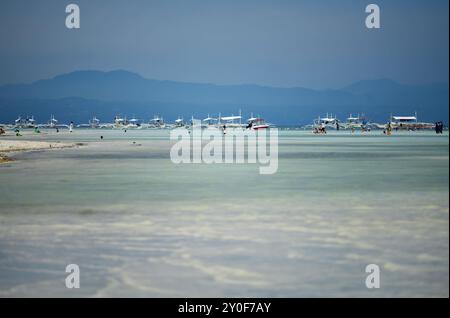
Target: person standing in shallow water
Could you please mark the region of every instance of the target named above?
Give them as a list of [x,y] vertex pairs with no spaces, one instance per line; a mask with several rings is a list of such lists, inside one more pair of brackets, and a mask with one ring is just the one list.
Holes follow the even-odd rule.
[[387,135],[391,135],[392,133],[392,126],[390,121],[387,125],[386,131],[387,133]]
[[435,124],[435,130],[436,134],[443,134],[443,122],[441,121],[437,122]]

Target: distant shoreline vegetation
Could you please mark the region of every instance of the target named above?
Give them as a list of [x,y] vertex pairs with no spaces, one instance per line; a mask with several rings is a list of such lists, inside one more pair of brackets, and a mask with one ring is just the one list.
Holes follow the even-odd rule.
[[279,126],[295,126],[309,124],[318,116],[325,113],[334,113],[340,118],[345,118],[350,114],[362,114],[374,121],[386,122],[391,114],[407,115],[417,112],[421,121],[448,121],[449,88],[446,83],[415,86],[400,84],[388,79],[361,81],[340,89],[316,90],[298,87],[287,88],[252,85],[223,85],[192,83],[146,79],[136,73],[120,70],[107,72],[99,71],[78,71],[27,84],[13,84],[0,86],[0,123],[10,123],[20,116],[33,115],[39,121],[47,121],[49,114],[53,114],[62,121],[79,123],[86,122],[95,115],[105,121],[110,121],[118,114],[131,116],[135,115],[146,121],[158,113],[169,121],[180,117],[189,118],[208,114],[236,115],[240,108],[245,116],[252,112]]

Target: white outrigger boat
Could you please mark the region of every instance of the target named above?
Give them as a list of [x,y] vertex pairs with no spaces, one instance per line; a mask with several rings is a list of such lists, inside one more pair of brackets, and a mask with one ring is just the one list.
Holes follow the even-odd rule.
[[54,116],[53,114],[52,114],[49,121],[48,120],[47,127],[50,128],[57,128],[58,126],[58,121]]
[[33,129],[37,127],[36,122],[34,118],[34,116],[29,117],[27,116],[24,120],[20,115],[15,121],[13,127],[17,129],[31,128]]
[[175,121],[173,126],[174,128],[178,128],[185,127],[185,123],[183,119],[183,118],[178,117]]
[[114,123],[112,124],[113,125],[109,124],[100,125],[100,128],[105,128],[124,129],[122,130],[131,129],[138,129],[142,128],[141,124],[139,119],[136,119],[133,115],[133,118],[129,120],[125,117],[124,118],[120,116],[115,116]]
[[127,129],[141,129],[142,127],[141,120],[137,119],[134,115],[129,121],[128,119],[128,124],[126,128]]
[[154,116],[154,118],[150,120],[148,125],[147,128],[154,129],[164,129],[166,128],[166,124],[164,122],[163,118],[159,116]]
[[99,128],[100,126],[100,120],[94,116],[90,121],[89,119],[89,124],[90,128]]
[[393,129],[400,130],[411,130],[432,129],[436,126],[433,123],[419,122],[417,118],[416,112],[414,116],[391,116],[391,120],[390,121]]
[[242,117],[241,110],[239,110],[239,114],[238,116],[234,116],[234,115],[222,117],[220,113],[219,114],[216,125],[217,127],[223,129],[221,130],[230,129],[245,129],[247,125],[243,124],[242,121]]
[[389,126],[395,130],[412,130],[435,129],[435,123],[419,122],[417,117],[417,113],[415,113],[414,116],[395,116],[391,115],[388,124],[374,124],[377,128],[381,129],[385,129]]
[[119,129],[125,129],[128,124],[128,121],[124,118],[120,116],[115,116],[113,126],[112,124],[112,128]]
[[[224,129],[230,129],[243,128],[243,126],[241,122],[242,120],[242,116],[229,116],[223,117],[219,116],[218,121],[217,123],[218,127],[222,127]],[[240,122],[235,122],[238,121]]]
[[272,126],[270,124],[265,122],[263,118],[259,117],[253,117],[253,113],[246,123],[242,123],[242,116],[240,111],[240,115],[222,116],[219,112],[219,116],[217,118],[211,117],[208,113],[208,117],[201,120],[195,119],[192,117],[190,125],[188,128],[196,128],[209,129],[211,128],[220,129],[223,131],[231,129],[234,130],[234,129],[245,130],[245,129],[258,130],[266,129]]
[[326,117],[320,117],[320,116],[315,120],[314,121],[313,128],[330,129],[339,129],[339,121],[336,116],[335,114],[334,118],[330,113],[330,116],[327,112]]
[[88,124],[81,124],[77,125],[77,128],[91,128],[95,129],[97,128],[101,128],[100,121],[95,115],[93,118],[89,120]]
[[218,118],[209,117],[211,116],[208,113],[208,117],[202,120],[203,124],[202,123],[203,128],[217,128],[218,124]]
[[356,130],[360,130],[364,131],[366,130],[370,130],[370,125],[364,115],[360,115],[358,114],[355,118],[351,113],[350,115],[347,119],[346,122],[340,124],[341,128],[346,129]]
[[55,118],[53,114],[52,114],[47,124],[41,124],[37,125],[37,127],[42,128],[56,129],[63,128],[73,129],[73,124],[71,123],[70,125],[64,124],[59,124],[58,120]]

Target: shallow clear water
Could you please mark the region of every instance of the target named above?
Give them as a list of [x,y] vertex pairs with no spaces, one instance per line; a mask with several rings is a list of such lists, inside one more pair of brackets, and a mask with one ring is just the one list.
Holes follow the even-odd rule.
[[[86,144],[77,148],[15,154],[16,162],[0,166],[0,296],[134,296],[157,297],[217,296],[294,297],[342,296],[369,297],[449,296],[449,135],[437,136],[431,133],[401,133],[387,138],[378,132],[367,135],[333,132],[326,136],[317,136],[301,131],[281,131],[280,135],[278,172],[273,175],[260,175],[256,164],[188,164],[174,165],[169,158],[170,143],[167,131],[143,131],[75,130],[73,134],[48,132],[27,137],[33,140],[74,141]],[[71,263],[79,264],[81,272],[81,289],[65,288],[65,266]],[[377,263],[381,270],[381,289],[365,288],[365,265]]]

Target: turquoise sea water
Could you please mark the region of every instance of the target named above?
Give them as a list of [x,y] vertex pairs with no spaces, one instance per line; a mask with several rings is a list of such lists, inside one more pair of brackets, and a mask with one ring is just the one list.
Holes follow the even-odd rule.
[[[256,164],[173,164],[169,159],[170,143],[167,131],[138,131],[76,130],[71,134],[63,130],[59,134],[49,131],[25,137],[31,140],[72,141],[85,143],[79,148],[31,152],[15,154],[16,162],[0,165],[0,297],[23,296],[47,296],[70,297],[78,296],[211,297],[221,296],[290,297],[370,297],[449,296],[449,135],[437,136],[432,133],[398,133],[388,138],[377,131],[367,135],[331,132],[328,136],[316,136],[304,131],[281,131],[279,141],[279,169],[275,175],[260,175]],[[79,264],[81,273],[81,289],[65,288],[65,266],[71,263]],[[381,289],[365,288],[365,266],[372,263],[379,265],[381,272]]]

